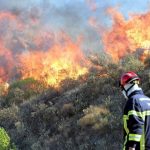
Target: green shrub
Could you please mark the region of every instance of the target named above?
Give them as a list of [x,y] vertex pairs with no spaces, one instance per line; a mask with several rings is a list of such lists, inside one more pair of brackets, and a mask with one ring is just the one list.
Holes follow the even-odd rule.
[[33,95],[36,94],[43,92],[43,90],[45,90],[46,85],[45,85],[39,81],[36,80],[32,78],[28,78],[26,79],[21,80],[17,81],[16,81],[10,85],[9,89],[10,91],[17,88],[22,90],[23,92],[24,90],[24,97],[27,98],[28,98]]
[[138,72],[143,70],[144,68],[144,63],[139,60],[139,58],[132,54],[133,55],[129,55],[125,57],[122,61],[122,67],[124,71],[133,71]]
[[94,65],[98,66],[102,66],[105,67],[109,64],[112,63],[112,58],[106,53],[101,51],[100,54],[96,53],[91,55],[90,57],[89,55],[89,59]]
[[5,128],[0,128],[0,150],[9,150],[10,142],[10,138],[4,129]]
[[16,81],[10,85],[8,90],[7,95],[6,94],[3,98],[3,105],[6,106],[11,106],[13,104],[19,105],[25,101],[28,100],[30,100],[30,98],[35,96],[38,95],[44,91],[46,86],[38,81],[31,78],[27,78],[27,79]]
[[15,125],[15,123],[18,119],[18,114],[17,116],[18,111],[18,107],[16,106],[11,106],[13,107],[5,108],[1,109],[0,112],[0,125],[3,126],[8,129],[14,127]]

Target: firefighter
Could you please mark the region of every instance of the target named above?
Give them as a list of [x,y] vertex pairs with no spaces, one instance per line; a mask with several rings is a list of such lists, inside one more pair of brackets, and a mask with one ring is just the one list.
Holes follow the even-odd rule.
[[127,72],[123,74],[122,75],[120,79],[120,84],[121,90],[124,96],[127,100],[127,101],[124,108],[123,123],[124,121],[124,141],[123,150],[150,150],[150,98],[144,95],[142,90],[139,86],[140,79],[138,75],[136,73],[132,72]]

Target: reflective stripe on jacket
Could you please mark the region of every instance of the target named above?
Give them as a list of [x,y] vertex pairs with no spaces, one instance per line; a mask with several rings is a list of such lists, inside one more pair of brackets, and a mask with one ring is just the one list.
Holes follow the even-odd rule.
[[123,119],[124,125],[124,145],[123,150],[128,150],[128,148],[134,145],[135,146],[136,144],[136,146],[135,150],[150,150],[150,98],[144,95],[142,91],[135,91],[130,95],[128,100],[125,106],[124,111]]

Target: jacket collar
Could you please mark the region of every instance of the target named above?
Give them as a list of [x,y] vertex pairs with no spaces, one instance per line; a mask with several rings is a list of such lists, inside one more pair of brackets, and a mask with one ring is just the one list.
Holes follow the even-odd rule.
[[141,90],[137,90],[133,92],[127,97],[130,98],[135,95],[138,94],[142,94],[143,96],[143,91]]

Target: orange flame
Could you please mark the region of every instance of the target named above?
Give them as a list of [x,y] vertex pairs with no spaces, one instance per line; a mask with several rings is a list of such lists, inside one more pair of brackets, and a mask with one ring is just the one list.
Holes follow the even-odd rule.
[[[147,13],[142,15],[135,15],[131,16],[129,20],[125,20],[123,16],[118,12],[114,9],[109,9],[108,12],[110,13],[113,18],[113,25],[111,29],[111,30],[106,32],[103,38],[104,46],[105,46],[105,50],[111,55],[113,59],[117,61],[129,53],[135,52],[138,48],[143,49],[143,51],[148,50],[150,47],[150,29],[149,25],[150,17],[150,12]],[[147,53],[143,54],[146,55],[146,54]]]
[[78,44],[72,42],[67,36],[63,34],[63,43],[56,42],[53,47],[51,47],[48,51],[42,52],[44,51],[29,52],[23,53],[19,58],[21,63],[20,65],[22,76],[22,78],[32,77],[37,80],[41,80],[50,85],[55,87],[59,86],[59,83],[63,80],[67,78],[77,79],[79,76],[84,74],[88,72],[87,65],[87,61],[84,56]]
[[8,94],[9,85],[6,81],[6,83],[2,83],[0,82],[1,83],[0,86],[0,96],[3,95]]
[[[80,48],[80,41],[75,43],[71,39],[71,38],[64,33],[58,34],[58,36],[42,31],[43,27],[37,34],[37,29],[33,30],[30,26],[31,24],[35,26],[40,27],[40,25],[36,25],[33,21],[33,17],[29,20],[27,24],[24,24],[18,16],[13,14],[9,12],[0,12],[0,29],[3,30],[3,24],[8,24],[8,28],[7,32],[4,36],[0,35],[0,82],[5,82],[13,80],[11,79],[16,79],[18,75],[23,79],[31,77],[37,80],[43,81],[46,84],[51,86],[58,87],[61,81],[67,78],[77,79],[80,76],[88,72],[88,67],[89,63],[86,59]],[[10,48],[14,42],[18,42],[23,48],[23,50],[16,51]],[[35,50],[31,50],[31,46],[32,44]]]

